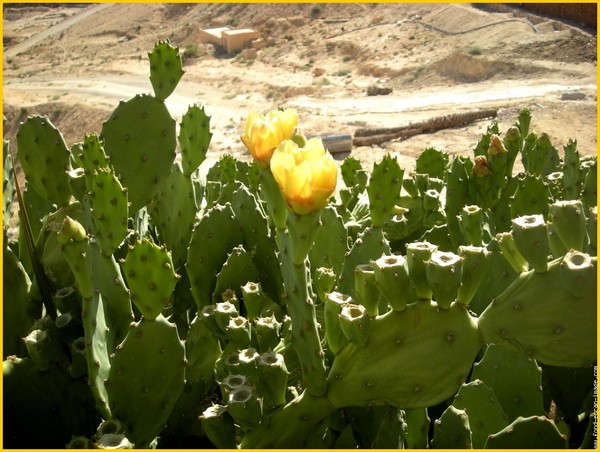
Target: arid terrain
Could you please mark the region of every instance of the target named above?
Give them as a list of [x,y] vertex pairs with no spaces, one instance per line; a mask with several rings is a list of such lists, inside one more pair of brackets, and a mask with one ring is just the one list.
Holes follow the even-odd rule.
[[[251,109],[263,112],[279,107],[297,108],[302,131],[308,135],[352,133],[358,128],[400,126],[442,115],[494,108],[502,131],[513,124],[520,108],[526,106],[533,112],[532,128],[548,133],[559,151],[572,137],[583,155],[597,153],[597,39],[594,31],[501,5],[483,7],[464,4],[130,4],[53,5],[3,5],[3,84],[4,138],[13,140],[19,123],[31,114],[46,114],[61,131],[69,145],[82,140],[85,132],[97,132],[119,100],[151,90],[147,53],[158,39],[168,39],[180,48],[186,73],[166,105],[178,121],[192,103],[205,105],[214,133],[209,155],[211,161],[226,151],[244,159],[249,157],[239,139],[245,118]],[[463,126],[366,147],[353,147],[352,152],[335,155],[340,160],[352,154],[368,167],[386,151],[398,156],[405,169],[412,170],[414,158],[428,146],[468,156],[492,120],[486,119]],[[219,25],[255,28],[265,42],[254,60],[226,54],[220,48],[199,42],[199,29]],[[386,96],[366,96],[368,86],[392,88]]]

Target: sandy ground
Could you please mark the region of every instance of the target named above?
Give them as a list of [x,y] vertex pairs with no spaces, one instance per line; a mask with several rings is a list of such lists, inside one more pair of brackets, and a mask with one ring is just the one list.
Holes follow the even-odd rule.
[[[266,111],[279,107],[298,108],[301,129],[308,135],[350,133],[361,127],[396,127],[442,115],[491,108],[497,109],[501,131],[513,124],[521,106],[532,110],[534,130],[547,132],[559,150],[571,139],[576,139],[581,155],[597,153],[597,41],[595,32],[507,7],[477,8],[469,4],[106,4],[82,6],[3,5],[3,82],[4,138],[13,140],[19,123],[32,113],[46,114],[61,131],[69,145],[82,140],[85,132],[97,132],[119,100],[151,90],[146,54],[157,40],[169,38],[183,53],[186,73],[166,105],[178,122],[190,104],[201,103],[210,116],[214,135],[209,154],[211,162],[225,151],[245,160],[249,157],[239,139],[248,111]],[[368,147],[354,147],[351,153],[335,155],[340,161],[352,154],[368,168],[386,152],[395,154],[407,171],[414,167],[414,158],[428,146],[455,154],[469,155],[491,120],[483,120],[465,126]],[[237,27],[252,27],[260,32],[265,44],[254,60],[228,55],[212,45],[199,43],[199,28],[227,24]],[[372,85],[392,88],[392,93],[385,96],[366,96],[366,89]]]

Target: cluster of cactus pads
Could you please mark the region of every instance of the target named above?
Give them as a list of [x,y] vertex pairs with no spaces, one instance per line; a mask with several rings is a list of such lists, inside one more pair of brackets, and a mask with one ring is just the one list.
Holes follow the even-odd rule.
[[[367,171],[351,156],[340,165],[344,186],[323,210],[302,216],[284,209],[269,169],[224,155],[201,179],[199,170],[211,141],[210,119],[200,105],[191,105],[178,127],[164,103],[184,74],[178,49],[163,41],[149,54],[153,92],[120,103],[103,125],[100,135],[89,134],[70,147],[47,117],[31,116],[19,128],[15,151],[4,141],[3,333],[4,446],[10,448],[146,448],[150,447],[229,448],[563,448],[593,446],[597,303],[597,158],[581,157],[573,140],[559,153],[547,134],[530,131],[530,112],[522,109],[514,126],[502,133],[493,122],[474,149],[473,158],[452,156],[430,147],[421,154],[413,171],[406,172],[388,155]],[[21,202],[18,241],[7,234],[16,190]],[[11,157],[17,157],[26,179],[24,194],[16,184]],[[514,171],[518,160],[525,171]]]

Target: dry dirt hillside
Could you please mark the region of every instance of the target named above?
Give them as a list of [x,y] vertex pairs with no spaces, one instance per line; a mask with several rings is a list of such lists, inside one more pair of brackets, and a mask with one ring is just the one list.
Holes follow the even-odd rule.
[[[146,54],[157,40],[168,38],[181,49],[186,73],[167,105],[178,120],[192,102],[205,105],[214,133],[210,154],[212,160],[224,152],[248,158],[238,138],[249,110],[265,111],[281,106],[298,108],[302,130],[307,134],[352,133],[359,127],[396,127],[442,115],[490,108],[497,109],[501,130],[512,124],[520,107],[530,107],[535,130],[548,132],[559,150],[570,138],[577,139],[582,154],[596,153],[597,47],[596,32],[501,5],[483,7],[465,4],[153,4],[39,5],[3,5],[3,101],[5,138],[13,139],[19,123],[32,113],[47,114],[71,144],[81,140],[86,132],[97,131],[119,100],[150,90]],[[427,147],[468,155],[491,120],[484,120],[460,127],[389,142],[375,147],[357,147],[337,159],[352,155],[369,165],[386,151],[398,156],[407,169],[412,169],[414,157]],[[227,55],[212,45],[199,43],[199,29],[219,25],[254,28],[260,32],[265,44],[253,60]],[[366,96],[367,87],[374,85],[392,89],[387,96]]]

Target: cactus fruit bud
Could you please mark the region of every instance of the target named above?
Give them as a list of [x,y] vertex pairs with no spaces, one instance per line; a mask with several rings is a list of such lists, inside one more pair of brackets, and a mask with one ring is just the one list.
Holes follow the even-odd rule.
[[591,256],[587,254],[579,252],[575,250],[570,250],[564,257],[561,264],[561,277],[564,278],[566,287],[573,296],[577,297],[581,297],[585,294],[594,291],[597,279],[595,274],[596,270]]
[[347,344],[347,340],[341,328],[339,317],[342,311],[343,306],[348,303],[353,303],[353,300],[350,296],[342,294],[338,292],[332,292],[327,295],[324,308],[325,328],[325,337],[327,345],[332,353],[337,354]]
[[314,282],[316,295],[319,300],[324,303],[326,298],[326,295],[331,292],[335,285],[337,278],[336,274],[334,273],[333,269],[325,267],[318,267],[315,272]]
[[369,316],[374,317],[378,315],[378,311],[380,298],[380,293],[375,281],[375,273],[372,265],[367,264],[356,265],[355,272],[355,292],[357,300],[366,309]]
[[262,352],[266,352],[274,349],[280,341],[279,335],[281,328],[281,323],[277,321],[274,315],[269,316],[271,317],[260,317],[255,320],[254,329],[254,336],[258,345],[258,350]]
[[431,258],[433,252],[437,250],[438,246],[427,242],[415,242],[407,244],[407,261],[410,278],[416,290],[418,297],[423,300],[431,300],[432,295],[432,291],[427,281],[425,268],[426,266],[425,262]]
[[550,212],[553,229],[567,250],[572,249],[583,251],[587,241],[586,220],[584,212],[583,203],[579,200],[565,200],[563,201],[557,201],[550,205]]
[[362,347],[366,344],[371,324],[371,317],[364,306],[350,303],[346,303],[342,308],[339,318],[342,331],[350,343],[351,343],[358,347]]
[[134,445],[130,442],[126,436],[122,434],[108,433],[99,437],[96,443],[95,442],[95,447],[99,449],[133,449]]
[[224,399],[228,398],[230,393],[238,387],[243,385],[248,386],[251,384],[248,379],[245,375],[237,374],[231,374],[226,376],[220,384],[221,392]]
[[217,448],[224,449],[236,449],[237,445],[235,439],[235,425],[233,420],[227,411],[227,407],[220,405],[212,405],[205,410],[200,417],[201,423],[204,431],[210,440]]
[[400,311],[406,308],[409,298],[410,281],[408,267],[406,259],[400,255],[384,255],[372,262],[375,276],[376,283],[382,295],[394,311]]
[[491,253],[484,247],[468,246],[459,246],[459,255],[462,260],[462,276],[461,283],[456,296],[456,301],[464,305],[468,305],[474,297],[476,292],[486,275],[490,260]]
[[247,282],[242,288],[242,297],[244,305],[246,309],[246,316],[248,320],[253,321],[259,317],[265,303],[266,297],[262,290],[261,283]]
[[521,273],[527,271],[528,267],[527,261],[525,259],[519,251],[515,243],[513,235],[509,232],[496,234],[496,240],[503,256],[516,272]]
[[483,211],[479,206],[475,205],[464,206],[459,217],[459,225],[464,238],[466,238],[469,244],[475,246],[483,246]]
[[259,427],[262,421],[263,408],[261,400],[253,389],[248,386],[242,385],[235,388],[229,395],[227,409],[233,418],[244,430],[249,429],[254,429]]
[[60,354],[60,349],[56,348],[57,343],[54,343],[47,330],[36,329],[23,339],[26,345],[28,354],[35,363],[38,370],[43,371],[48,370],[53,362],[58,361]]
[[273,352],[268,352],[260,355],[257,362],[258,372],[258,380],[257,385],[259,394],[263,397],[263,405],[266,410],[271,410],[286,403],[285,397],[287,388],[288,372],[283,355]]
[[231,342],[240,348],[244,348],[250,346],[251,333],[250,324],[246,318],[239,316],[230,318],[229,322],[225,329],[227,335],[228,335]]
[[457,292],[461,282],[462,274],[462,265],[461,258],[456,254],[449,252],[435,251],[427,262],[425,267],[427,280],[432,290],[434,299],[441,308],[445,309],[449,308],[451,303],[455,300]]
[[88,438],[83,436],[73,436],[69,442],[65,447],[68,449],[92,449],[93,445],[92,440]]
[[257,375],[257,364],[259,355],[256,349],[252,348],[242,349],[238,354],[238,368],[239,372],[250,377],[252,380],[256,379]]
[[534,270],[538,272],[543,272],[547,271],[548,265],[548,256],[550,252],[548,234],[548,227],[542,215],[525,215],[512,220],[512,232],[515,244],[520,253]]
[[86,237],[86,232],[84,227],[77,221],[68,216],[66,216],[61,225],[60,229],[58,233],[58,240],[60,244],[65,245],[71,241],[79,242],[83,241]]
[[228,301],[224,301],[215,305],[214,313],[216,322],[219,327],[222,331],[226,331],[228,325],[231,319],[238,316],[238,311],[234,304]]
[[100,437],[107,434],[124,434],[127,429],[123,422],[117,419],[111,418],[101,422],[101,423],[98,427],[96,432],[96,436]]

